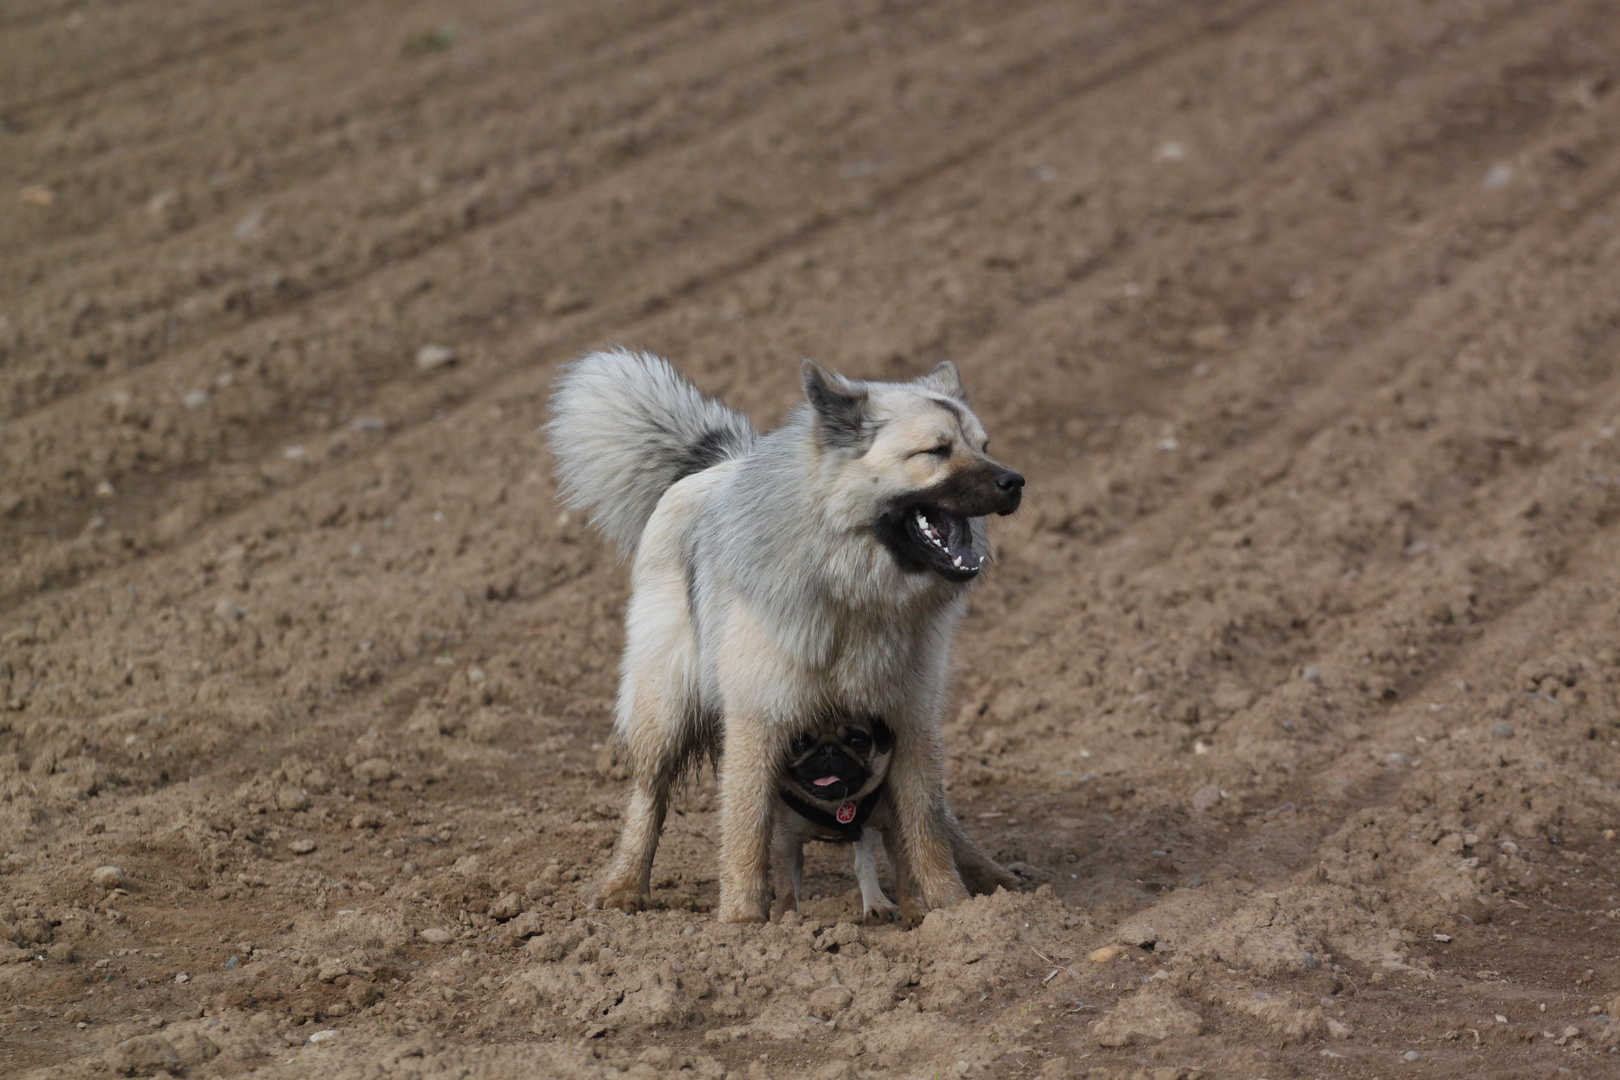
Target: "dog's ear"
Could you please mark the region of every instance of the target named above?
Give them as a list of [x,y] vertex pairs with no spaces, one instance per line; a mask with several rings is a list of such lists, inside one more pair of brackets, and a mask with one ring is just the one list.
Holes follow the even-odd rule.
[[885,721],[880,718],[873,718],[871,725],[875,747],[881,753],[888,753],[892,750],[895,743],[896,737],[894,732]]
[[967,404],[967,398],[958,367],[953,361],[944,360],[931,371],[915,381],[925,388]]
[[816,416],[817,430],[824,444],[829,447],[849,447],[861,442],[867,403],[867,391],[828,371],[806,358],[803,363],[805,394]]

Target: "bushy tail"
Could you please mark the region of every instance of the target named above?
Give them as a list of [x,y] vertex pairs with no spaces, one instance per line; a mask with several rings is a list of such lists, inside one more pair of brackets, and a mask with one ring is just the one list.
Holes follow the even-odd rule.
[[547,432],[564,500],[570,507],[588,509],[595,525],[627,554],[632,553],[663,492],[680,479],[747,451],[757,434],[746,417],[703,395],[661,358],[648,353],[616,348],[589,354],[565,367],[554,389]]

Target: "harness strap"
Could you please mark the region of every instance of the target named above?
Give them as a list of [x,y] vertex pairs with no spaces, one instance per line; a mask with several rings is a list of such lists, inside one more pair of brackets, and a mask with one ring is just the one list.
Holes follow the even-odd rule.
[[786,804],[802,817],[816,825],[842,834],[842,842],[858,842],[862,837],[862,827],[874,810],[882,790],[880,786],[857,804],[855,815],[849,823],[842,823],[833,815],[799,798],[784,786],[778,793]]

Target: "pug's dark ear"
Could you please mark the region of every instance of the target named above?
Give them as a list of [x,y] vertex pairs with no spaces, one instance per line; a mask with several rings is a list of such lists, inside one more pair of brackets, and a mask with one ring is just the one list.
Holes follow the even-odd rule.
[[862,439],[868,397],[865,390],[843,378],[828,372],[807,358],[802,362],[806,397],[815,415],[818,436],[824,446],[845,448],[857,445]]
[[893,748],[896,737],[892,729],[880,718],[874,718],[872,722],[872,730],[875,748],[881,753],[889,753]]
[[953,361],[944,360],[931,371],[916,381],[925,388],[967,404],[967,397],[961,378],[959,370]]

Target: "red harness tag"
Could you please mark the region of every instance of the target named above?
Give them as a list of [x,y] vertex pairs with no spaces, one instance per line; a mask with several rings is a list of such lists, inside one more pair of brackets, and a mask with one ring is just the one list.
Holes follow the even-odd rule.
[[845,803],[838,808],[835,816],[837,821],[841,824],[849,824],[855,819],[857,812],[857,806],[853,803]]

